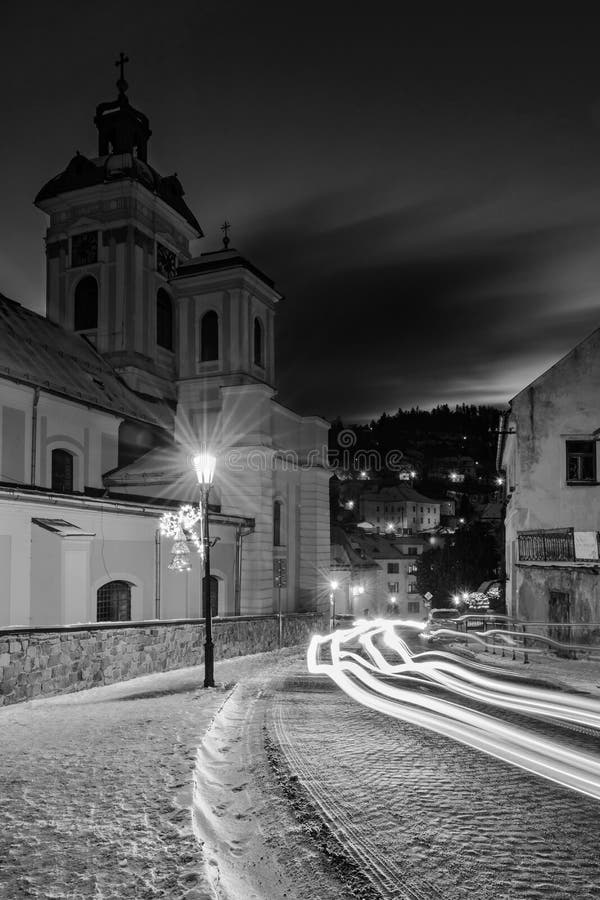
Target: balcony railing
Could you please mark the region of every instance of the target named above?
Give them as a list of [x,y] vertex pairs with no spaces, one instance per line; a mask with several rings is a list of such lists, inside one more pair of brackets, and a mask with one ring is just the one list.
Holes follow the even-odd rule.
[[519,561],[575,561],[575,541],[573,528],[544,530],[518,532]]

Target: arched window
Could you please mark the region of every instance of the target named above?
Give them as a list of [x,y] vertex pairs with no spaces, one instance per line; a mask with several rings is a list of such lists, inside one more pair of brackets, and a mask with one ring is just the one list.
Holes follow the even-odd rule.
[[[218,616],[219,584],[218,579],[214,576],[210,576],[210,592],[211,616]],[[204,592],[203,594],[203,617],[206,618],[206,611],[204,603]],[[203,590],[204,586],[205,578],[203,578]]]
[[52,450],[51,459],[51,490],[63,493],[73,491],[73,455],[66,450],[60,448]]
[[97,621],[127,621],[131,620],[131,585],[127,582],[121,580],[117,580],[108,583],[99,588],[97,592]]
[[254,363],[259,366],[264,366],[263,355],[263,330],[262,325],[259,319],[255,317],[254,322]]
[[156,341],[158,345],[168,350],[173,350],[173,315],[171,299],[166,291],[162,288],[157,292],[156,311]]
[[78,331],[96,329],[98,325],[98,286],[95,278],[91,276],[85,276],[78,283],[75,289],[74,300],[74,330]]
[[281,514],[283,505],[281,501],[275,500],[273,507],[273,546],[282,546],[282,518]]
[[215,360],[219,360],[219,327],[218,316],[215,311],[209,311],[202,317],[201,324],[201,355],[200,357],[202,362]]

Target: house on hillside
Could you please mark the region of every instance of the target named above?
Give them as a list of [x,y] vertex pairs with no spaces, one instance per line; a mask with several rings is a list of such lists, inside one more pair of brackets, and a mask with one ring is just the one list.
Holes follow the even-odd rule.
[[[514,397],[500,427],[498,464],[504,475],[506,600],[509,613],[527,620],[560,623],[600,623],[600,566],[598,540],[600,525],[600,489],[598,447],[600,432],[600,330],[597,329],[563,358]],[[584,640],[586,629],[578,629],[575,636]]]
[[338,612],[346,611],[352,615],[368,614],[372,616],[397,616],[403,618],[417,619],[426,618],[427,602],[416,590],[417,558],[429,544],[419,536],[395,537],[381,534],[370,528],[359,527],[348,532],[336,525],[332,529],[332,573],[339,586],[339,598],[335,605]]
[[[226,225],[222,250],[198,254],[195,246],[203,233],[176,175],[161,176],[148,162],[149,121],[130,104],[124,77],[119,78],[117,98],[96,107],[97,154],[78,154],[39,191],[34,204],[46,215],[47,315],[37,315],[9,298],[0,297],[0,626],[37,626],[201,616],[201,559],[190,544],[190,570],[176,573],[169,568],[172,540],[160,536],[159,523],[163,512],[198,500],[198,486],[190,459],[203,443],[217,455],[215,483],[210,495],[211,593],[213,611],[223,615],[271,613],[281,597],[283,611],[308,610],[328,601],[324,579],[330,563],[327,445],[328,422],[316,416],[300,416],[277,402],[275,380],[275,317],[281,297],[271,279],[229,245]],[[275,588],[274,572],[286,569],[285,583]]]
[[368,490],[360,494],[359,503],[359,517],[371,523],[375,531],[390,532],[400,535],[409,535],[432,531],[440,524],[440,515],[441,501],[425,497],[409,485],[400,484],[393,486],[383,486],[376,491]]

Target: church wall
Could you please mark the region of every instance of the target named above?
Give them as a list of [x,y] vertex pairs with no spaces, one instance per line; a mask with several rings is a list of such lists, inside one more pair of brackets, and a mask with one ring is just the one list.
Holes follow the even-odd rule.
[[[74,490],[82,492],[85,487],[102,487],[103,466],[106,462],[116,464],[116,455],[111,456],[108,448],[118,446],[118,430],[121,418],[104,413],[55,396],[42,394],[39,401],[38,410],[36,485],[51,488],[51,455],[53,449],[64,448],[74,455]],[[109,457],[103,457],[103,448],[105,454],[109,451]]]
[[[60,538],[56,535],[41,527],[33,524],[31,530],[31,599],[30,622],[37,627],[42,626],[50,626],[54,624],[71,624],[63,620],[61,613],[61,553]],[[89,621],[87,615],[82,615],[78,621]]]
[[0,625],[12,625],[17,626],[30,624],[30,611],[31,589],[30,580],[31,558],[31,514],[17,502],[4,499],[0,505],[0,559],[2,563],[0,570],[0,607],[3,617],[0,621]]
[[0,481],[20,484],[29,482],[31,471],[31,426],[34,397],[34,389],[6,381],[2,381],[2,401],[0,408]]

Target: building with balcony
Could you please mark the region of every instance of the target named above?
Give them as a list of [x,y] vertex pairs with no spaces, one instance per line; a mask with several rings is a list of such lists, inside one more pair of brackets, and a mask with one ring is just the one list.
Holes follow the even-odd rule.
[[[500,427],[498,464],[503,473],[505,494],[504,541],[507,611],[527,620],[581,625],[600,621],[600,567],[597,532],[600,528],[600,490],[598,444],[600,435],[600,329],[597,329],[563,358],[514,397]],[[585,637],[585,629],[579,631],[578,637]]]

